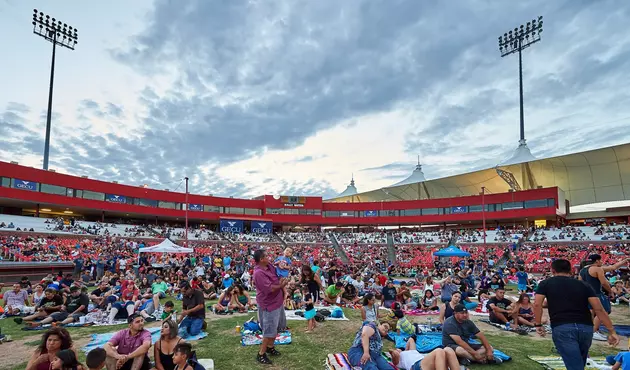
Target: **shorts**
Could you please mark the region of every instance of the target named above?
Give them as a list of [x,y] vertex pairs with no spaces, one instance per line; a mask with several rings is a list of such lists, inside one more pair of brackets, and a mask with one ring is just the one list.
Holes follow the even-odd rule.
[[305,311],[304,314],[304,318],[308,320],[313,319],[316,315],[317,312],[316,309],[313,308],[313,309]]
[[[149,370],[151,367],[150,358],[146,355],[145,355],[142,366],[141,365],[140,370]],[[133,359],[131,359],[126,362],[123,365],[119,370],[131,370],[131,368],[133,363]]]
[[[489,316],[489,321],[492,323],[504,325],[505,323],[498,319],[496,315],[492,313],[490,313]],[[508,318],[509,320],[509,317]]]
[[[24,305],[12,305],[10,306],[14,309],[12,310],[16,310],[16,309],[22,312],[24,311],[25,307]],[[9,305],[8,305],[4,307],[5,311],[6,311]]]
[[423,361],[419,361],[415,363],[414,363],[410,369],[408,370],[422,370],[421,363]]
[[[606,294],[602,293],[601,293],[597,295],[605,311],[609,314],[610,314],[612,310],[611,305],[610,299],[609,298]],[[589,309],[593,310],[592,309],[592,307],[589,303]]]
[[[476,351],[483,347],[483,345],[479,343],[468,343],[468,344],[472,349]],[[451,344],[444,346],[452,349],[455,351],[459,346],[456,344]]]
[[165,292],[159,292],[155,294],[159,295],[158,296],[158,298],[165,298],[166,296]]
[[272,311],[265,310],[260,307],[258,308],[259,318],[259,324],[262,329],[264,339],[265,338],[275,338],[280,330],[284,330],[286,327],[286,319],[284,307],[280,305],[280,307]]
[[518,290],[521,291],[526,291],[527,289],[527,285],[525,284],[518,284]]
[[85,316],[85,314],[83,313],[76,313],[71,315],[70,313],[66,312],[56,312],[50,315],[54,322],[65,321],[68,317],[72,317],[74,322],[78,322],[80,317]]

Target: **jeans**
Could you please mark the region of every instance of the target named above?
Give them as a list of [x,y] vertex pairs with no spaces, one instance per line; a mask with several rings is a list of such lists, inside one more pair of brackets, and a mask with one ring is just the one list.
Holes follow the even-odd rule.
[[[378,353],[374,351],[370,351],[370,355],[371,359],[361,367],[364,370],[393,370],[393,367]],[[360,366],[360,361],[363,354],[363,348],[359,347],[352,347],[348,352],[348,357],[349,361],[352,366]]]
[[203,324],[203,319],[201,318],[190,317],[186,317],[181,321],[179,332],[179,336],[185,339],[189,336],[195,336],[200,334]]
[[591,347],[593,332],[593,326],[589,325],[572,323],[574,324],[563,324],[557,326],[552,329],[552,338],[558,352],[562,358],[567,370],[583,370],[587,360],[589,348]]
[[477,302],[462,302],[469,311],[471,310],[475,310],[477,308],[478,304]]

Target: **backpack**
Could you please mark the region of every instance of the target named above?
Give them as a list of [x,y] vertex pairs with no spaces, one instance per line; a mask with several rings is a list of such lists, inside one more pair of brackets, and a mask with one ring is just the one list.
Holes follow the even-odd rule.
[[315,316],[314,317],[315,321],[317,322],[321,322],[325,321],[325,316],[318,312],[317,312]]
[[331,316],[331,312],[327,309],[319,309],[321,310],[317,310],[317,314],[320,314],[324,316],[324,317],[328,317]]
[[191,357],[188,359],[187,364],[193,367],[193,370],[206,370],[202,365],[198,363],[197,357],[196,355],[196,351],[194,351],[191,353]]

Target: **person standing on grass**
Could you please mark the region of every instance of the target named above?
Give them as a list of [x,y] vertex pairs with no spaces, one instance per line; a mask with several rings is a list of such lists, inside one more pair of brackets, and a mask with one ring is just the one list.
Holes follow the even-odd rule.
[[597,316],[609,331],[608,343],[615,346],[620,340],[596,292],[588,285],[583,282],[573,278],[571,272],[571,263],[563,258],[551,262],[552,277],[545,280],[540,283],[536,292],[534,310],[536,330],[540,336],[545,336],[545,331],[542,326],[543,304],[546,298],[552,330],[552,338],[558,352],[562,358],[567,370],[583,370],[587,360],[593,337],[593,322],[589,306],[590,305]]
[[266,354],[274,356],[279,356],[280,352],[275,349],[274,344],[278,331],[286,328],[286,318],[283,303],[283,290],[287,283],[287,279],[280,279],[277,275],[275,267],[270,263],[264,250],[260,249],[254,252],[254,258],[256,265],[253,276],[253,280],[256,288],[256,299],[258,306],[258,310],[259,322],[263,332],[263,340],[258,354],[256,359],[259,363],[266,364],[273,364]]
[[[628,262],[627,258],[622,260],[615,264],[610,266],[604,266],[603,264],[601,255],[593,254],[589,256],[590,263],[579,271],[579,279],[588,284],[594,291],[597,295],[603,307],[607,314],[611,314],[611,303],[610,298],[615,297],[610,284],[605,275],[608,272],[615,271]],[[594,332],[593,339],[602,341],[607,339],[603,334],[599,333],[600,323],[601,323],[599,317],[595,313],[593,308],[591,308],[592,315],[594,318],[594,325],[593,330]]]

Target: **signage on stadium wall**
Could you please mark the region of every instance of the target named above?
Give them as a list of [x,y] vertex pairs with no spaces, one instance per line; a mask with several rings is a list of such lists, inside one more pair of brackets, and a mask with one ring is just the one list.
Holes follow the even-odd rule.
[[36,182],[26,181],[17,179],[13,179],[13,187],[18,189],[25,190],[33,191],[37,191],[37,187],[38,183]]
[[189,204],[189,210],[192,211],[203,211],[203,205],[199,204]]
[[295,203],[297,204],[289,203],[285,203],[284,206],[287,207],[304,207],[304,204]]
[[451,207],[451,213],[454,214],[459,214],[468,213],[468,207],[466,206],[454,206],[456,207]]
[[220,231],[223,232],[239,233],[243,232],[243,221],[241,220],[226,220],[222,219],[220,222]]
[[251,230],[253,233],[270,234],[273,232],[273,226],[272,222],[266,222],[252,221],[250,227],[251,225]]
[[126,197],[124,196],[110,194],[106,194],[105,199],[106,202],[117,203],[121,204],[125,204],[126,202]]
[[376,217],[378,216],[378,212],[374,210],[366,210],[368,211],[364,211],[364,217]]

